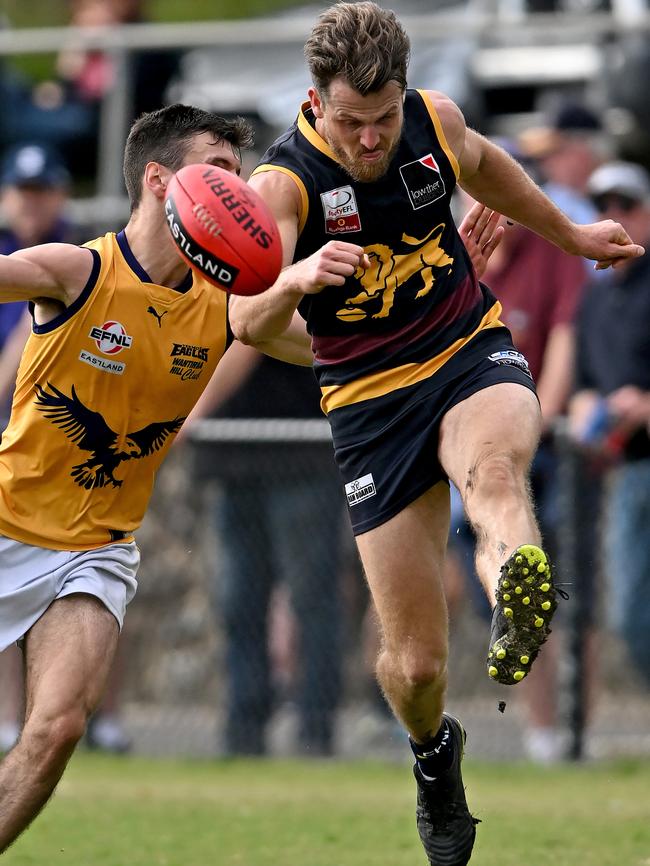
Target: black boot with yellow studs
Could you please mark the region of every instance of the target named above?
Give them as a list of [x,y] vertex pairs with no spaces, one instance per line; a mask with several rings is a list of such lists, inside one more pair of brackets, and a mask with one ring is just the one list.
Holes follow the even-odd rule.
[[551,567],[543,550],[533,545],[523,545],[517,548],[502,567],[496,594],[496,603],[493,613],[490,644],[487,661],[488,675],[497,682],[508,685],[517,683],[526,677],[542,645],[550,633],[550,623],[557,606],[558,591],[554,585]]

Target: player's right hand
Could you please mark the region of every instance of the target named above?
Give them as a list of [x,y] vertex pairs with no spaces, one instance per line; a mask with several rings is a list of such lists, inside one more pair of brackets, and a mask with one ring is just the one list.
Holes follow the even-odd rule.
[[362,246],[341,241],[330,241],[310,256],[296,263],[284,272],[285,279],[290,276],[292,287],[304,294],[317,294],[328,286],[342,286],[347,278],[353,275],[359,266],[365,268],[369,266],[369,261]]

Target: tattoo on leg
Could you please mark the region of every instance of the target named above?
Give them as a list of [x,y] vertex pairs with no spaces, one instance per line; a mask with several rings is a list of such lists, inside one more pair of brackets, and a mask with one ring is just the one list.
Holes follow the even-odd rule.
[[499,556],[503,556],[507,551],[509,547],[503,542],[501,541],[497,543],[497,551],[499,555]]

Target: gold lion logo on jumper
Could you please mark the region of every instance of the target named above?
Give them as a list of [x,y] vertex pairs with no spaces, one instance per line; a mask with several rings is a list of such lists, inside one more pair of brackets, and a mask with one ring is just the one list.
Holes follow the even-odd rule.
[[426,296],[432,289],[436,280],[435,270],[445,269],[450,272],[454,259],[445,252],[439,241],[446,224],[442,223],[435,227],[422,240],[403,234],[402,241],[415,249],[405,254],[395,254],[391,248],[383,244],[374,244],[364,248],[370,260],[370,267],[366,269],[358,268],[354,275],[362,287],[360,292],[348,298],[336,314],[340,320],[354,322],[369,318],[376,319],[388,316],[393,306],[397,290],[414,276],[419,275],[422,281],[422,286],[415,295],[416,299]]

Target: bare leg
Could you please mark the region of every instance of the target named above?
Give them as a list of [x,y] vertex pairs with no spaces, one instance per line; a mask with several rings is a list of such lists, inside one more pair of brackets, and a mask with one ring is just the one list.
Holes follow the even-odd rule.
[[477,571],[492,605],[501,567],[512,551],[522,544],[540,544],[540,536],[529,492],[528,471],[539,440],[541,417],[537,398],[526,387],[512,383],[501,383],[479,391],[455,406],[445,415],[441,428],[439,454],[443,466],[460,491],[466,513],[477,536],[476,563]]
[[[488,676],[503,684],[514,684],[526,677],[550,631],[550,622],[557,605],[557,595],[548,559],[540,546],[541,540],[530,497],[528,479],[529,467],[539,440],[540,420],[539,404],[530,389],[513,383],[501,383],[482,390],[453,407],[442,421],[439,453],[442,464],[459,488],[467,514],[477,536],[476,568],[494,609],[487,661]],[[500,570],[507,561],[507,573]]]
[[380,684],[395,714],[416,742],[425,742],[434,736],[440,727],[447,680],[448,625],[442,578],[442,570],[449,525],[449,493],[447,484],[438,484],[386,523],[357,537],[358,548],[382,629],[382,649],[376,666]]
[[6,849],[34,819],[51,796],[79,739],[83,735],[88,718],[97,706],[102,695],[117,643],[118,629],[116,620],[102,604],[92,596],[77,594],[55,601],[27,635],[25,643],[26,689],[26,711],[24,728],[18,744],[0,764],[0,853]]
[[11,738],[17,738],[17,734],[22,717],[24,704],[23,695],[23,678],[22,655],[18,647],[14,645],[0,653],[0,727],[6,731],[7,745],[5,750],[0,744],[0,751],[8,750]]

